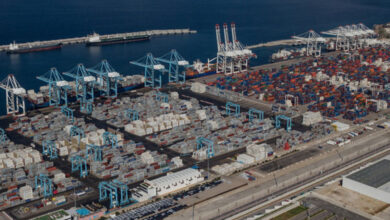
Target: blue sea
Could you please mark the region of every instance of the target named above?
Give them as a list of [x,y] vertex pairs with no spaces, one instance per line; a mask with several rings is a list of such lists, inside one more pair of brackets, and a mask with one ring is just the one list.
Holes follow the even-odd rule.
[[[151,51],[155,56],[160,56],[166,53],[171,49],[176,49],[191,62],[197,59],[205,61],[216,56],[215,23],[236,22],[238,39],[245,45],[250,45],[274,40],[290,38],[292,35],[302,33],[312,29],[318,32],[330,29],[338,26],[362,22],[369,26],[390,21],[390,0],[384,0],[206,0],[187,1],[183,0],[117,0],[113,1],[101,0],[69,0],[65,1],[51,0],[0,0],[0,44],[8,44],[13,41],[20,42],[25,42],[83,36],[96,32],[102,34],[129,32],[156,29],[190,28],[199,31],[194,35],[178,35],[155,37],[148,42],[144,42],[96,47],[87,47],[80,45],[64,46],[62,50],[36,53],[8,55],[0,52],[0,79],[5,78],[10,73],[14,74],[22,86],[27,89],[36,89],[45,84],[35,78],[43,74],[52,67],[56,67],[61,72],[67,71],[79,63],[83,63],[88,67],[93,66],[103,59],[107,59],[116,70],[125,75],[142,73],[142,69],[128,64],[132,60],[136,60]],[[260,64],[268,62],[270,54],[278,48],[254,49],[259,58],[252,61],[252,65]],[[4,91],[0,93],[0,113],[5,114],[5,98]]]

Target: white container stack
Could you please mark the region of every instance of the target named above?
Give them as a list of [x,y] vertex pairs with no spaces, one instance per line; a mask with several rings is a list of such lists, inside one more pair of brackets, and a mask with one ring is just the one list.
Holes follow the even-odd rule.
[[308,111],[303,114],[303,124],[309,126],[313,124],[319,123],[319,122],[323,121],[323,118],[320,112],[314,112]]
[[269,145],[264,143],[263,144],[259,144],[253,143],[255,144],[251,144],[246,147],[247,154],[252,156],[256,162],[264,160],[267,156],[266,147],[270,146]]
[[32,199],[34,197],[33,195],[33,191],[31,186],[29,185],[25,185],[27,186],[24,186],[19,189],[19,193],[20,197],[24,200]]
[[247,154],[239,154],[237,157],[237,162],[239,162],[243,164],[250,164],[255,162],[255,161],[254,157]]

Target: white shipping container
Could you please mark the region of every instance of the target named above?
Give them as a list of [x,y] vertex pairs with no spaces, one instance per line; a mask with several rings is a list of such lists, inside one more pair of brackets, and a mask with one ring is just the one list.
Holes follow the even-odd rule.
[[255,158],[246,154],[241,154],[237,156],[237,162],[239,162],[245,164],[250,164],[255,162],[254,159]]

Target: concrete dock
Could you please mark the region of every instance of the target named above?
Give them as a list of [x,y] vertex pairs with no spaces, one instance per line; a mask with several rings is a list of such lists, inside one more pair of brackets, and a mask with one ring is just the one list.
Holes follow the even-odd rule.
[[[188,28],[186,29],[171,29],[151,30],[135,32],[121,33],[104,35],[100,35],[101,40],[102,39],[107,39],[119,37],[142,36],[148,35],[151,36],[172,35],[183,34],[194,34],[198,32],[195,30],[191,30]],[[82,36],[84,37],[79,37],[60,39],[54,40],[40,41],[21,43],[17,43],[19,47],[33,47],[47,45],[57,44],[62,43],[63,45],[76,44],[86,43],[87,42],[89,37],[87,36]],[[0,45],[0,51],[5,51],[9,49],[9,45]]]
[[[295,39],[281,39],[283,40],[279,40],[262,43],[257,44],[248,46],[245,48],[250,49],[252,49],[266,47],[281,46],[285,45],[286,46],[301,45],[305,45],[306,43],[302,41]],[[335,38],[330,37],[328,38],[324,38],[327,40],[334,40]]]
[[291,45],[301,44],[295,39],[283,39],[285,40],[280,40],[274,41],[252,45],[245,47],[248,49],[252,49],[264,47],[268,47],[277,46],[286,45],[293,46]]

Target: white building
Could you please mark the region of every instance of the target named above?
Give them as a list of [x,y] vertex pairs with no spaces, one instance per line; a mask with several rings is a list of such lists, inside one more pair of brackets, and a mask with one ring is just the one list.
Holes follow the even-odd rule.
[[138,201],[144,201],[155,196],[163,195],[183,188],[187,186],[195,184],[200,182],[204,180],[203,176],[202,176],[200,171],[192,168],[188,168],[174,173],[169,173],[165,176],[152,180],[146,180],[136,188],[132,192],[132,198]]
[[237,162],[239,162],[243,164],[250,164],[255,162],[255,158],[247,154],[241,154],[237,156]]
[[191,185],[198,183],[204,180],[203,175],[202,177],[201,172],[195,169],[191,168],[189,168],[173,173],[169,173],[165,176],[149,181],[150,180],[145,180],[145,182],[156,188],[156,191],[157,195],[161,195],[172,192],[185,187]]
[[136,200],[139,202],[145,201],[157,195],[156,190],[156,188],[152,186],[148,183],[144,182],[145,183],[142,183],[136,188],[132,190],[131,189],[131,193],[132,199]]
[[322,121],[323,119],[323,118],[320,112],[314,112],[308,111],[303,114],[303,124],[308,126]]
[[343,123],[337,121],[337,122],[332,123],[331,126],[334,127],[335,130],[338,131],[342,131],[347,130],[351,127],[347,124]]
[[267,148],[270,147],[268,144],[264,143],[260,144],[255,143],[248,145],[246,148],[246,153],[254,158],[255,161],[260,161],[264,160],[267,156]]
[[373,198],[390,204],[390,156],[387,156],[379,161],[362,168],[347,175],[343,177],[343,187],[357,192]]

